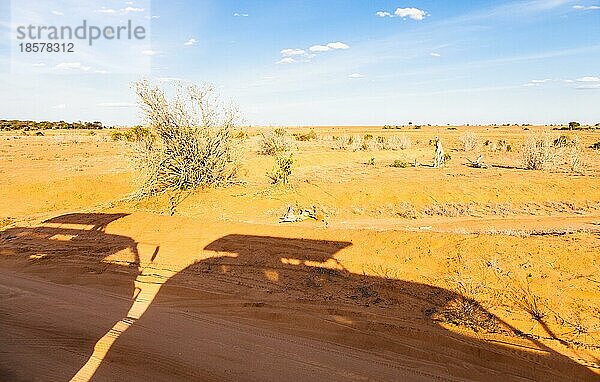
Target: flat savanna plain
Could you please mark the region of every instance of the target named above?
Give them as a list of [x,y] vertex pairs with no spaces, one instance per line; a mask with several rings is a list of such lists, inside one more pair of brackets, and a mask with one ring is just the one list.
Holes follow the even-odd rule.
[[[266,174],[275,165],[272,157],[258,154],[263,128],[249,128],[239,144],[244,146],[240,185],[191,193],[172,211],[167,195],[141,201],[123,200],[135,187],[135,171],[130,160],[136,144],[111,140],[109,131],[44,131],[45,136],[0,132],[0,344],[0,379],[5,380],[301,380],[537,380],[541,381],[600,380],[600,151],[588,147],[600,140],[600,130],[558,131],[539,126],[406,127],[397,130],[378,127],[315,127],[316,139],[293,142],[294,169],[288,187],[272,187]],[[554,140],[563,135],[579,137],[581,168],[570,171],[568,148],[549,171],[525,170],[522,163],[522,146],[528,135],[546,131]],[[402,137],[412,142],[409,148],[393,150],[355,150],[340,148],[340,137]],[[298,209],[316,209],[319,219],[281,224],[277,222],[290,205]],[[443,169],[432,168],[436,135],[451,158]],[[473,133],[478,142],[473,150],[464,152],[461,136]],[[488,168],[471,168],[465,164],[482,154]],[[396,160],[421,165],[402,168],[389,166]],[[287,128],[289,133],[307,134],[309,127]]]

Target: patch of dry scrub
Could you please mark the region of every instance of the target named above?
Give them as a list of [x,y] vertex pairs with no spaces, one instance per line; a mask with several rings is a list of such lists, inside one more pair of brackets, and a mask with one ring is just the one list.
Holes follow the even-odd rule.
[[554,144],[554,142],[548,134],[533,135],[533,134],[527,137],[523,145],[522,152],[522,159],[524,168],[528,170],[547,170],[555,168],[557,155],[557,148]]
[[282,128],[277,128],[262,135],[260,142],[260,148],[258,153],[261,155],[274,155],[288,151],[292,150],[292,141],[286,130]]
[[479,137],[474,133],[472,132],[466,132],[459,137],[459,140],[462,146],[462,150],[465,151],[472,151],[476,149],[479,145],[480,141]]
[[234,139],[234,131],[238,117],[237,107],[225,105],[211,85],[178,87],[175,97],[169,99],[163,89],[146,81],[138,81],[133,86],[141,109],[154,139],[141,139],[138,149],[137,162],[141,171],[141,184],[135,196],[142,197],[171,192],[190,190],[202,187],[215,187],[224,186],[237,182],[239,152],[241,145],[240,140]]

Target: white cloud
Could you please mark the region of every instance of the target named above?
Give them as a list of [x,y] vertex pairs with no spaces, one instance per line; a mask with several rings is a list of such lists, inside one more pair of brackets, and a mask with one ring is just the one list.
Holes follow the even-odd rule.
[[393,14],[387,11],[380,11],[376,12],[376,16],[381,17],[399,17],[404,19],[409,18],[413,20],[420,21],[424,19],[428,15],[426,11],[416,8],[410,7],[412,8],[397,8]]
[[134,107],[137,105],[135,103],[125,102],[107,102],[103,103],[100,103],[96,105],[100,107],[115,108],[129,108]]
[[575,89],[582,90],[587,90],[600,89],[600,83],[597,83],[593,84],[587,84],[576,86]]
[[316,53],[321,52],[325,52],[331,50],[345,49],[349,49],[349,47],[347,44],[340,42],[333,42],[325,45],[314,45],[309,48],[310,51]]
[[153,15],[151,16],[145,16],[145,18],[150,20],[153,19],[159,19],[160,17],[161,16]]
[[441,54],[434,52],[433,52],[429,54],[431,55],[429,56],[436,57],[441,57]]
[[301,49],[294,49],[288,48],[280,51],[280,53],[283,57],[287,57],[299,55],[304,55],[306,54],[305,50]]
[[579,78],[575,81],[580,82],[600,82],[600,77],[590,76],[586,76],[584,77]]
[[286,57],[276,62],[276,64],[291,64],[297,61],[290,57]]
[[531,80],[527,83],[522,86],[524,86],[528,87],[539,86],[545,83],[551,82],[553,80],[551,79],[543,79],[539,80],[537,79],[533,79],[535,80]]
[[364,75],[363,75],[359,73],[354,73],[347,76],[352,79],[357,79],[364,78]]
[[47,65],[44,63],[35,63],[31,65],[34,67],[44,67]]
[[333,43],[328,43],[327,46],[328,47],[335,50],[338,49],[349,49],[349,47],[348,45],[341,42],[331,42]]
[[85,66],[83,65],[79,62],[63,62],[65,63],[60,63],[55,66],[54,68],[58,70],[78,70],[87,72],[91,69],[89,66]]
[[60,104],[52,106],[53,109],[64,109],[68,106],[65,104]]
[[158,54],[159,52],[154,50],[148,49],[150,50],[143,50],[142,53],[143,55],[148,56],[154,56]]
[[142,8],[138,8],[129,6],[127,7],[120,10],[120,11],[124,13],[135,12],[144,12],[144,9]]
[[316,52],[317,53],[325,52],[333,50],[342,50],[351,48],[347,44],[340,42],[332,42],[322,45],[314,45],[310,47],[306,50],[298,48],[287,48],[280,51],[281,56],[280,60],[275,63],[279,64],[290,64],[296,62],[310,62],[311,59],[316,56]]
[[93,11],[97,13],[109,14],[113,14],[117,13],[117,10],[110,8],[101,7],[103,8]]
[[64,13],[60,11],[54,10],[51,11],[51,12],[53,15],[60,16],[64,15]]
[[250,14],[244,13],[240,13],[236,12],[232,15],[235,17],[248,17],[249,15]]
[[424,11],[420,9],[416,8],[397,8],[394,13],[397,16],[403,18],[408,18],[419,21],[424,19],[427,15],[428,14]]
[[321,45],[316,45],[312,46],[308,49],[312,52],[323,52],[328,51],[332,48],[327,47],[329,46]]
[[95,70],[94,73],[99,74],[108,74],[110,73],[106,70]]
[[600,6],[595,5],[587,6],[579,5],[575,5],[574,4],[573,9],[582,10],[600,10]]
[[193,46],[197,44],[198,42],[199,41],[194,38],[191,38],[185,42],[184,45],[187,46]]

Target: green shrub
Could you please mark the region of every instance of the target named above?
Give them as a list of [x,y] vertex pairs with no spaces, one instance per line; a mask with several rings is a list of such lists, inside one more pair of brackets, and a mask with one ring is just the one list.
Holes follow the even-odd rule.
[[114,141],[118,141],[124,139],[123,135],[120,131],[114,130],[110,132],[110,138]]
[[390,167],[401,168],[406,168],[411,167],[411,164],[403,160],[394,160],[390,166]]
[[296,140],[301,141],[309,141],[314,140],[318,137],[317,136],[314,130],[312,128],[308,133],[304,134],[298,133],[293,134]]
[[272,185],[280,184],[287,185],[289,182],[289,178],[292,173],[292,166],[294,162],[293,158],[293,154],[290,153],[289,156],[285,155],[275,155],[275,159],[276,161],[275,166],[272,172],[266,174],[271,180]]

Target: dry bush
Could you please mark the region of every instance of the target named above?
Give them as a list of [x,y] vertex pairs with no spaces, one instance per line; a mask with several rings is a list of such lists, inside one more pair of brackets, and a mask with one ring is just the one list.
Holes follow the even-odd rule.
[[481,276],[476,278],[466,275],[459,271],[457,271],[446,280],[450,289],[456,292],[456,297],[447,304],[439,311],[432,315],[434,319],[440,321],[469,328],[474,331],[499,332],[499,323],[496,317],[483,308],[477,300],[482,298],[482,295],[486,293],[487,285],[485,277]]
[[555,318],[557,323],[568,330],[567,335],[571,341],[577,341],[586,340],[596,344],[600,343],[598,336],[600,333],[600,322],[597,317],[600,317],[600,309],[584,303],[584,300],[579,299],[563,307],[564,313],[560,313],[554,312]]
[[411,148],[412,144],[411,140],[407,137],[402,135],[398,136],[394,135],[389,137],[378,137],[378,142],[380,146],[380,149],[385,150],[403,150]]
[[294,138],[298,141],[308,141],[315,140],[317,139],[317,135],[313,128],[307,133],[295,133],[293,134]]
[[475,134],[472,132],[467,132],[463,134],[458,138],[462,145],[462,149],[465,151],[472,151],[476,149],[479,144],[479,137]]
[[284,152],[292,150],[292,142],[286,130],[282,128],[278,128],[274,130],[262,135],[260,143],[260,148],[258,153],[261,155],[273,155]]
[[188,190],[210,186],[225,186],[235,182],[239,164],[238,159],[240,140],[234,139],[234,128],[239,115],[236,107],[224,105],[211,85],[178,87],[175,96],[169,100],[163,89],[144,80],[134,83],[133,87],[135,91],[144,116],[154,139],[144,139],[140,142],[137,159],[142,175],[140,188],[134,196],[143,197],[167,192]]
[[548,299],[543,298],[531,289],[531,280],[527,276],[524,285],[520,282],[511,276],[507,275],[505,282],[505,290],[506,296],[514,305],[530,315],[533,320],[540,322],[542,322],[548,313]]
[[291,153],[287,154],[281,153],[274,154],[276,163],[274,168],[271,172],[267,174],[273,185],[281,184],[286,186],[289,182],[289,178],[292,174],[293,156]]
[[348,145],[347,146],[349,150],[353,151],[357,151],[361,150],[364,146],[363,136],[357,134],[355,135],[350,137],[348,141]]
[[545,170],[554,168],[557,155],[557,151],[550,136],[546,134],[540,135],[530,135],[527,137],[523,146],[522,155],[523,165],[525,169],[532,170]]
[[402,160],[394,160],[390,165],[390,167],[401,168],[407,168],[412,166],[411,164],[406,161]]

